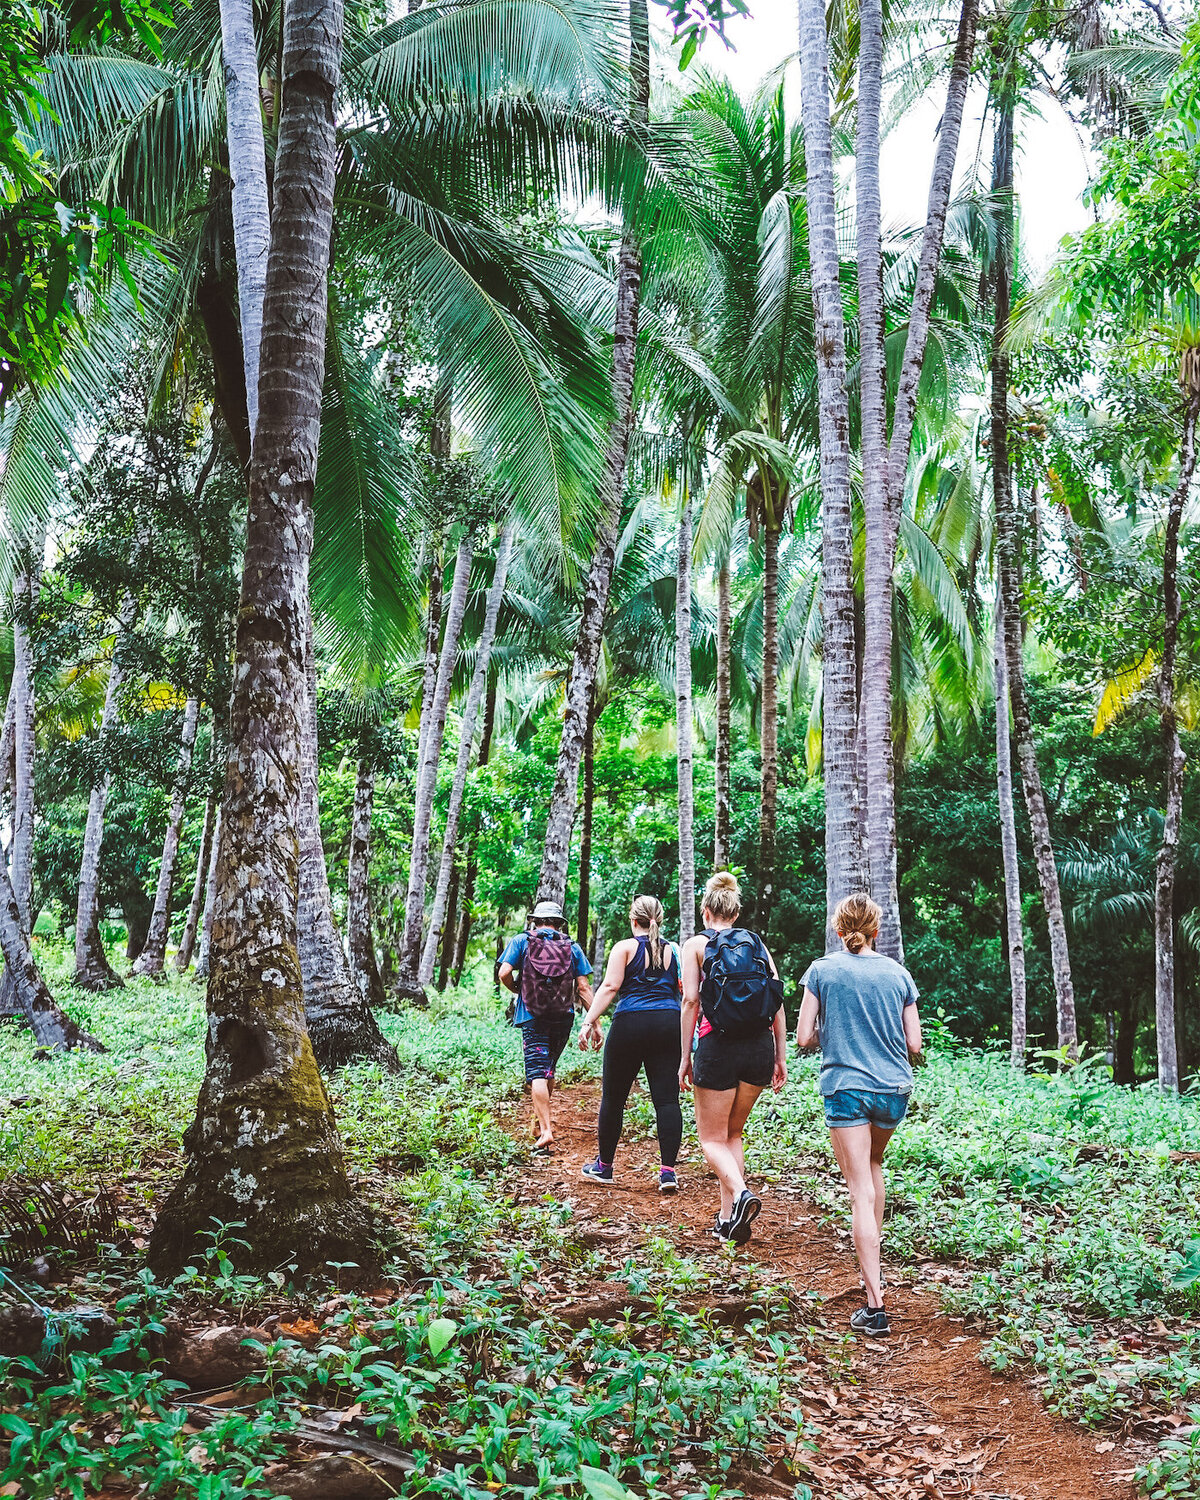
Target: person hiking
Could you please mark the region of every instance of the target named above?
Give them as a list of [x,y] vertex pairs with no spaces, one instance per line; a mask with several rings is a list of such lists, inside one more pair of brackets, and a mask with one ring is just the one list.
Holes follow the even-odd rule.
[[604,1185],[614,1182],[613,1162],[623,1127],[625,1107],[634,1082],[644,1069],[655,1112],[660,1156],[658,1183],[660,1194],[674,1194],[677,1189],[677,1160],[682,1134],[682,1116],[677,1080],[680,1057],[680,965],[674,948],[660,936],[665,913],[658,898],[638,894],[630,908],[631,937],[613,945],[603,978],[584,1020],[579,1043],[581,1049],[601,1046],[602,1034],[598,1019],[617,1001],[604,1046],[602,1090],[598,1121],[598,1156],[582,1168],[581,1176]]
[[911,1058],[921,1053],[922,1039],[915,982],[903,965],[873,950],[881,919],[881,910],[867,894],[854,894],[839,902],[833,917],[843,949],[813,961],[804,978],[804,992],[796,1030],[796,1043],[805,1050],[819,1044],[822,1053],[819,1086],[834,1153],[851,1195],[853,1239],[867,1300],[850,1318],[852,1328],[874,1338],[890,1334],[881,1267],[881,1241],[885,1199],[883,1160],[887,1145],[906,1113],[913,1082]]
[[544,901],[535,905],[526,930],[511,940],[500,955],[499,981],[516,996],[513,1022],[522,1032],[525,1075],[534,1110],[535,1152],[548,1154],[553,1144],[552,1100],[556,1065],[571,1035],[577,1000],[586,1008],[594,1000],[590,984],[591,965],[580,946],[570,940],[560,904]]
[[[679,1089],[692,1085],[698,1134],[705,1159],[720,1183],[720,1207],[711,1233],[740,1245],[747,1242],[762,1204],[745,1182],[743,1130],[757,1097],[770,1084],[778,1092],[787,1081],[783,988],[773,961],[760,936],[736,925],[741,905],[739,885],[732,873],[719,871],[708,880],[703,899],[702,915],[705,930],[684,944]],[[699,1017],[700,1033],[693,1061],[692,1040]]]

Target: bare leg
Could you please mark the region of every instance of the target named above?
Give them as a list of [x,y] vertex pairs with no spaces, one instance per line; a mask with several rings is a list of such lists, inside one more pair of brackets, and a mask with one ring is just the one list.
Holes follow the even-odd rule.
[[894,1131],[871,1125],[871,1168],[873,1185],[875,1192],[875,1215],[881,1242],[883,1228],[885,1201],[885,1182],[882,1165],[884,1153]]
[[733,1202],[745,1186],[741,1160],[729,1146],[730,1117],[737,1100],[737,1090],[718,1091],[694,1087],[693,1092],[698,1136],[705,1160],[718,1179],[720,1186],[720,1212],[722,1219],[729,1219]]
[[756,1086],[739,1083],[728,1123],[728,1145],[738,1167],[743,1186],[745,1186],[745,1165],[743,1135],[744,1128],[753,1107],[763,1089]]
[[876,1218],[872,1160],[872,1128],[866,1124],[832,1129],[830,1133],[834,1153],[847,1184],[851,1198],[853,1239],[866,1290],[868,1307],[883,1307],[883,1296],[879,1285],[880,1271],[880,1231]]
[[549,1144],[553,1140],[550,1082],[544,1078],[535,1078],[530,1083],[531,1099],[539,1130],[537,1145]]

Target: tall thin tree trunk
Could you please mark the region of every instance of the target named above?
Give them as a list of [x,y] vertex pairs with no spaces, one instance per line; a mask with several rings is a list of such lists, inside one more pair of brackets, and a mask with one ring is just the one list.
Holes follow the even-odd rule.
[[731,795],[731,634],[730,565],[727,557],[718,572],[717,585],[717,658],[714,821],[714,870],[727,868],[730,857]]
[[199,924],[207,889],[215,824],[219,800],[217,791],[212,789],[206,801],[204,818],[191,899],[175,961],[176,972],[183,974],[188,969],[194,952]]
[[[509,520],[500,534],[493,577],[486,600],[484,621],[477,648],[475,664],[462,714],[457,760],[446,816],[445,828],[429,929],[423,948],[418,974],[419,984],[423,986],[432,982],[437,950],[441,937],[451,876],[455,861],[461,813],[469,770],[476,721],[486,694],[491,655],[515,540],[515,524]],[[431,772],[436,786],[436,761]]]
[[422,680],[421,708],[419,722],[417,763],[418,775],[423,762],[429,723],[433,714],[440,646],[444,589],[443,584],[443,565],[440,537],[431,541],[430,548],[432,555],[429,566],[429,594],[426,624],[426,641]]
[[211,846],[206,883],[203,914],[200,930],[200,941],[195,972],[196,979],[208,979],[210,972],[211,943],[215,907],[216,875],[220,857],[220,845],[222,829],[222,818],[219,793],[218,795],[217,810]]
[[1038,765],[1024,677],[1020,591],[1017,572],[1019,543],[1008,441],[1008,399],[1010,358],[1005,344],[1010,307],[1014,239],[1013,188],[1014,108],[1010,96],[997,109],[992,191],[1000,200],[1001,233],[993,275],[995,313],[991,367],[991,440],[994,502],[998,565],[1002,589],[1007,667],[1013,724],[1042,897],[1047,917],[1056,997],[1058,1045],[1074,1057],[1077,1050],[1077,1026],[1064,914],[1046,803]]
[[386,998],[376,958],[372,928],[370,894],[370,848],[376,768],[369,759],[360,758],[357,764],[348,861],[348,887],[347,928],[351,981],[363,1003],[373,1007],[383,1006]]
[[34,773],[36,753],[35,725],[36,711],[32,635],[41,576],[40,535],[33,536],[27,542],[21,570],[14,583],[12,691],[14,695],[14,769],[12,799],[12,835],[9,850],[12,883],[24,931],[30,933],[33,891],[33,847],[35,812]]
[[1006,923],[1011,995],[1011,1060],[1014,1067],[1023,1068],[1026,1044],[1026,980],[1018,853],[1015,819],[1009,715],[1009,695],[1006,659],[1003,593],[998,586],[995,611],[993,664],[996,717],[996,769],[1004,879]]
[[692,693],[692,624],[691,607],[692,497],[688,474],[687,434],[685,433],[682,504],[677,536],[676,565],[675,654],[679,879],[680,941],[685,942],[695,934],[695,879]]
[[270,211],[266,172],[259,70],[254,29],[253,0],[220,0],[228,152],[232,192],[232,215],[249,432],[253,440],[258,418],[259,373],[263,310],[271,236]]
[[231,742],[217,877],[205,1073],[194,1121],[185,1136],[185,1173],[161,1210],[150,1241],[149,1260],[163,1274],[197,1255],[213,1222],[240,1223],[240,1269],[248,1271],[292,1264],[304,1269],[349,1261],[368,1267],[374,1259],[368,1213],[349,1185],[334,1115],[306,1032],[303,983],[297,946],[298,826],[307,692],[305,634],[308,613],[307,573],[324,370],[327,279],[335,170],[335,99],[339,81],[343,25],[342,0],[292,0],[285,10],[281,116],[276,160],[274,217],[263,318],[259,421],[254,444],[231,715]]
[[755,921],[760,929],[766,931],[774,907],[778,802],[778,579],[779,517],[775,514],[764,528],[763,623],[760,744],[761,748],[759,848],[758,853],[759,898],[756,907]]
[[883,21],[881,0],[868,0],[860,15],[858,130],[856,158],[859,311],[860,315],[863,502],[865,532],[863,669],[860,702],[863,777],[871,890],[883,913],[878,948],[898,960],[904,959],[898,897],[892,678],[893,656],[893,575],[918,388],[928,335],[930,314],[973,55],[979,0],[962,0],[956,43],[930,184],[926,223],[909,314],[905,353],[899,379],[891,445],[887,438],[885,323],[882,266],[879,164],[883,45]]
[[[108,960],[98,929],[100,864],[106,806],[111,782],[110,772],[105,768],[91,789],[82,850],[75,927],[75,965],[74,982],[80,989],[103,991],[123,985]],[[136,617],[137,603],[130,593],[121,603],[98,739],[101,762],[107,767],[107,749],[118,707],[124,678],[123,651],[125,638]]]
[[[618,257],[612,384],[614,418],[606,451],[601,510],[569,677],[566,706],[538,882],[537,899],[563,902],[566,890],[572,829],[576,811],[578,779],[588,712],[599,660],[617,547],[629,449],[634,423],[634,388],[642,273],[641,247],[633,228],[625,227]],[[629,0],[630,74],[629,121],[636,130],[648,123],[650,86],[648,18],[646,0]]]
[[586,940],[590,915],[592,846],[595,781],[594,773],[596,708],[594,694],[589,708],[582,763],[583,781],[582,814],[578,863],[578,896],[575,927],[576,941],[582,946]]
[[458,931],[458,904],[461,881],[461,868],[456,860],[453,871],[446,903],[446,916],[441,946],[441,953],[437,976],[437,987],[440,992],[444,992],[448,983]]
[[317,687],[311,618],[306,623],[306,692],[301,726],[302,778],[298,825],[299,859],[298,888],[298,944],[308,1032],[319,1067],[326,1072],[357,1060],[373,1061],[392,1071],[399,1066],[395,1050],[383,1037],[374,1014],[353,985],[342,942],[335,924],[320,824],[318,785]]
[[1175,674],[1181,610],[1177,576],[1180,526],[1196,463],[1196,430],[1200,401],[1200,351],[1190,350],[1183,363],[1186,395],[1179,479],[1169,503],[1164,538],[1163,585],[1164,638],[1159,677],[1160,728],[1166,768],[1165,809],[1162,837],[1156,860],[1155,909],[1155,1003],[1158,1083],[1162,1091],[1179,1092],[1179,1070],[1175,1016],[1174,898],[1186,758],[1181,745],[1175,691]]
[[[468,598],[473,539],[468,532],[459,543],[449,599],[445,613],[445,627],[431,710],[419,762],[414,808],[414,821],[399,980],[399,989],[417,999],[424,995],[421,975],[424,971],[422,940],[430,838],[440,759],[462,624]],[[427,971],[432,974],[432,960]]]
[[170,926],[171,897],[180,838],[184,816],[199,715],[199,700],[192,696],[186,701],[181,738],[181,745],[163,847],[155,898],[147,937],[141,953],[133,966],[133,973],[140,975],[157,975],[163,971]]
[[799,34],[803,121],[807,168],[806,186],[818,385],[822,508],[823,748],[826,818],[827,945],[831,950],[837,942],[830,918],[839,899],[865,887],[866,862],[861,837],[860,791],[857,770],[857,709],[852,516],[845,333],[840,278],[830,105],[828,44],[824,0],[799,0]]
[[[473,906],[478,867],[474,829],[468,846],[465,877],[460,899],[462,915],[457,937],[454,961],[454,984],[460,984],[465,965],[473,918]],[[477,771],[488,764],[496,711],[497,681],[493,675],[487,689],[482,733],[477,761]]]

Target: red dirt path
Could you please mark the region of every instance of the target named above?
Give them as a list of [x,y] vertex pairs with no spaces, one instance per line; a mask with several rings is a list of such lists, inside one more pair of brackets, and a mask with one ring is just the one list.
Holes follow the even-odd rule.
[[[991,1373],[979,1360],[980,1339],[939,1311],[936,1283],[921,1285],[907,1272],[889,1268],[889,1310],[893,1331],[890,1341],[855,1340],[852,1373],[834,1389],[816,1390],[803,1410],[819,1428],[819,1449],[806,1480],[822,1500],[882,1496],[936,1500],[967,1494],[985,1500],[1130,1500],[1136,1493],[1129,1477],[1146,1452],[1108,1433],[1091,1431],[1052,1415],[1028,1379]],[[685,1139],[678,1196],[664,1200],[657,1192],[657,1150],[649,1140],[626,1140],[619,1151],[615,1184],[606,1188],[581,1179],[580,1167],[595,1156],[596,1084],[580,1083],[565,1088],[556,1099],[556,1150],[551,1158],[533,1158],[513,1196],[536,1202],[548,1195],[574,1203],[578,1223],[596,1225],[618,1264],[650,1235],[668,1237],[691,1257],[731,1255],[708,1234],[717,1202],[716,1181],[707,1173],[694,1142]],[[799,1293],[816,1292],[813,1319],[841,1332],[862,1291],[849,1241],[823,1221],[821,1209],[784,1187],[763,1182],[751,1163],[751,1180],[765,1204],[751,1243],[737,1253],[762,1267],[764,1282],[789,1284]],[[746,1476],[747,1488],[760,1495],[791,1495],[795,1480],[780,1464],[771,1475]],[[524,1136],[529,1115],[524,1105],[506,1110],[506,1122],[515,1135]]]

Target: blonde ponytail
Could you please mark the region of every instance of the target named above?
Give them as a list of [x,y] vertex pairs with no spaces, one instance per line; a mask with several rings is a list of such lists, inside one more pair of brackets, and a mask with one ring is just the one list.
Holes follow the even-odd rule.
[[876,939],[882,918],[881,908],[865,893],[856,893],[843,899],[834,911],[834,926],[849,952],[856,955]]
[[664,969],[663,957],[665,945],[661,935],[661,927],[664,917],[664,910],[661,903],[657,898],[647,895],[637,895],[633,901],[630,912],[631,920],[648,931],[648,953],[647,970],[658,972]]

